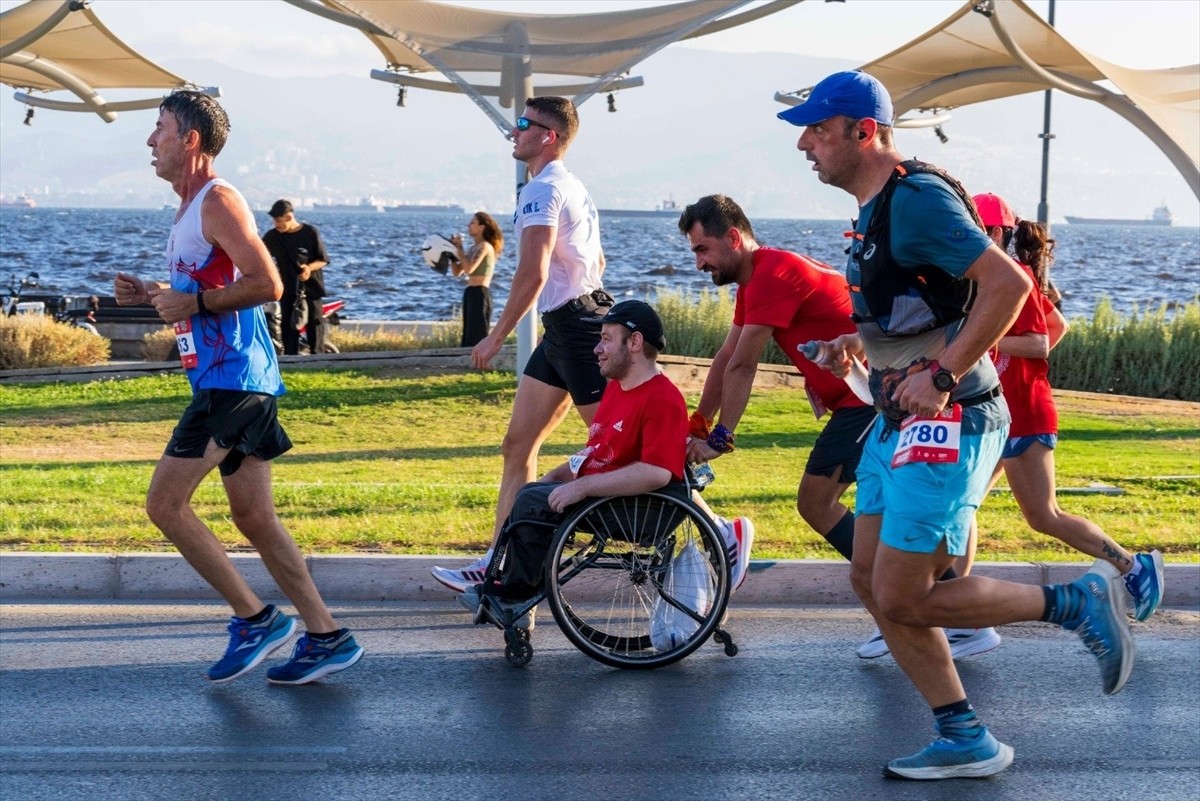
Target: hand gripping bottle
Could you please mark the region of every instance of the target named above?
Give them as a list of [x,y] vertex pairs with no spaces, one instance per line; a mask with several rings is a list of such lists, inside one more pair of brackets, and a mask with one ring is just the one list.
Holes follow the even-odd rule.
[[[869,375],[862,361],[856,357],[851,357],[850,362],[850,372],[842,379],[860,400],[869,405],[874,405],[874,400],[869,387]],[[796,347],[799,352],[814,363],[823,366],[831,362],[832,356],[830,343],[825,341],[813,340]]]

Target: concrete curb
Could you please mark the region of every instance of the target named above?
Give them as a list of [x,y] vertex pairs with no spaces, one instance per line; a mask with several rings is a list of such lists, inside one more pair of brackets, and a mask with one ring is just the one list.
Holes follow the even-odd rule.
[[[168,553],[83,554],[8,552],[0,554],[0,601],[28,601],[102,599],[123,600],[220,600],[179,555]],[[327,601],[436,601],[449,599],[449,591],[432,578],[428,569],[435,565],[455,565],[465,560],[460,556],[319,555],[306,557],[308,568]],[[750,575],[736,597],[740,604],[859,605],[849,585],[849,566],[846,562],[813,560],[754,560]],[[1070,581],[1083,573],[1090,563],[978,563],[973,571],[978,575],[1035,585]],[[1200,606],[1200,564],[1167,565],[1165,605],[1194,609]],[[256,592],[266,599],[279,600],[278,590],[257,554],[231,554],[231,558]]]

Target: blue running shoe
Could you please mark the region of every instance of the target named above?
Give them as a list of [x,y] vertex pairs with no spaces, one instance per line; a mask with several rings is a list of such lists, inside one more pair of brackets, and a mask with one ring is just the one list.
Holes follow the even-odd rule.
[[1096,657],[1100,666],[1104,694],[1109,695],[1120,692],[1131,671],[1134,658],[1134,646],[1127,621],[1123,589],[1117,584],[1120,575],[1113,565],[1098,559],[1089,572],[1071,584],[1083,591],[1087,597],[1086,605],[1078,618],[1064,623],[1064,628],[1076,631],[1089,651]]
[[885,777],[918,780],[935,780],[955,778],[982,778],[997,774],[1011,765],[1014,757],[1013,748],[1000,742],[984,727],[978,737],[967,740],[955,740],[940,736],[924,749],[912,756],[892,760],[885,765],[884,772]]
[[343,629],[341,635],[331,642],[322,642],[313,639],[306,633],[297,642],[290,660],[283,665],[270,668],[267,674],[268,681],[273,684],[294,685],[305,684],[350,667],[359,661],[364,653],[364,649],[358,645],[349,630]]
[[1136,578],[1128,574],[1124,577],[1126,586],[1133,599],[1133,612],[1136,620],[1145,621],[1152,615],[1161,603],[1164,586],[1164,568],[1162,555],[1157,549],[1148,554],[1139,552],[1135,557],[1142,567]]
[[239,617],[231,617],[228,627],[230,640],[226,654],[207,671],[207,679],[215,683],[224,683],[234,680],[257,666],[271,653],[283,645],[295,633],[296,621],[272,605],[267,607],[270,613],[263,623],[252,624]]

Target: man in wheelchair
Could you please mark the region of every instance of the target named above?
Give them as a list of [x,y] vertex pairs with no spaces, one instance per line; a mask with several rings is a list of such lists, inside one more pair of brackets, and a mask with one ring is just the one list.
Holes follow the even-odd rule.
[[[609,380],[590,428],[586,446],[540,479],[521,488],[501,534],[501,542],[483,583],[469,586],[458,599],[480,621],[484,613],[483,596],[490,596],[488,605],[513,611],[543,590],[543,569],[555,527],[564,520],[570,508],[589,498],[636,495],[673,487],[686,496],[683,482],[688,422],[686,405],[680,390],[658,369],[657,356],[666,344],[661,320],[652,307],[640,300],[627,300],[614,305],[604,317],[593,318],[601,327],[601,339],[595,349],[601,373]],[[516,628],[532,629],[532,609],[514,624]]]

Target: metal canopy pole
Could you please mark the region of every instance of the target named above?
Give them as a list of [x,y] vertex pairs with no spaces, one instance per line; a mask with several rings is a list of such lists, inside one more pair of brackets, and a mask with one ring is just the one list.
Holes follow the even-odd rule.
[[[506,38],[514,55],[506,57],[506,69],[512,91],[513,127],[524,111],[526,100],[534,96],[531,59],[527,31],[523,23],[515,21],[508,26]],[[515,371],[519,381],[536,344],[537,338],[537,317],[536,306],[523,316],[516,326],[517,349]],[[514,205],[518,202],[521,191],[530,178],[525,162],[516,161]],[[518,264],[520,257],[520,243],[516,241]],[[504,99],[502,91],[501,104]]]
[[[1048,201],[1048,178],[1050,147],[1050,143],[1054,136],[1051,132],[1051,106],[1052,90],[1047,89],[1044,94],[1044,122],[1043,131],[1040,137],[1042,141],[1042,157],[1040,198],[1037,211],[1038,221],[1049,233],[1050,227]],[[1055,18],[1055,0],[1049,0],[1048,22],[1050,26],[1054,28]]]

